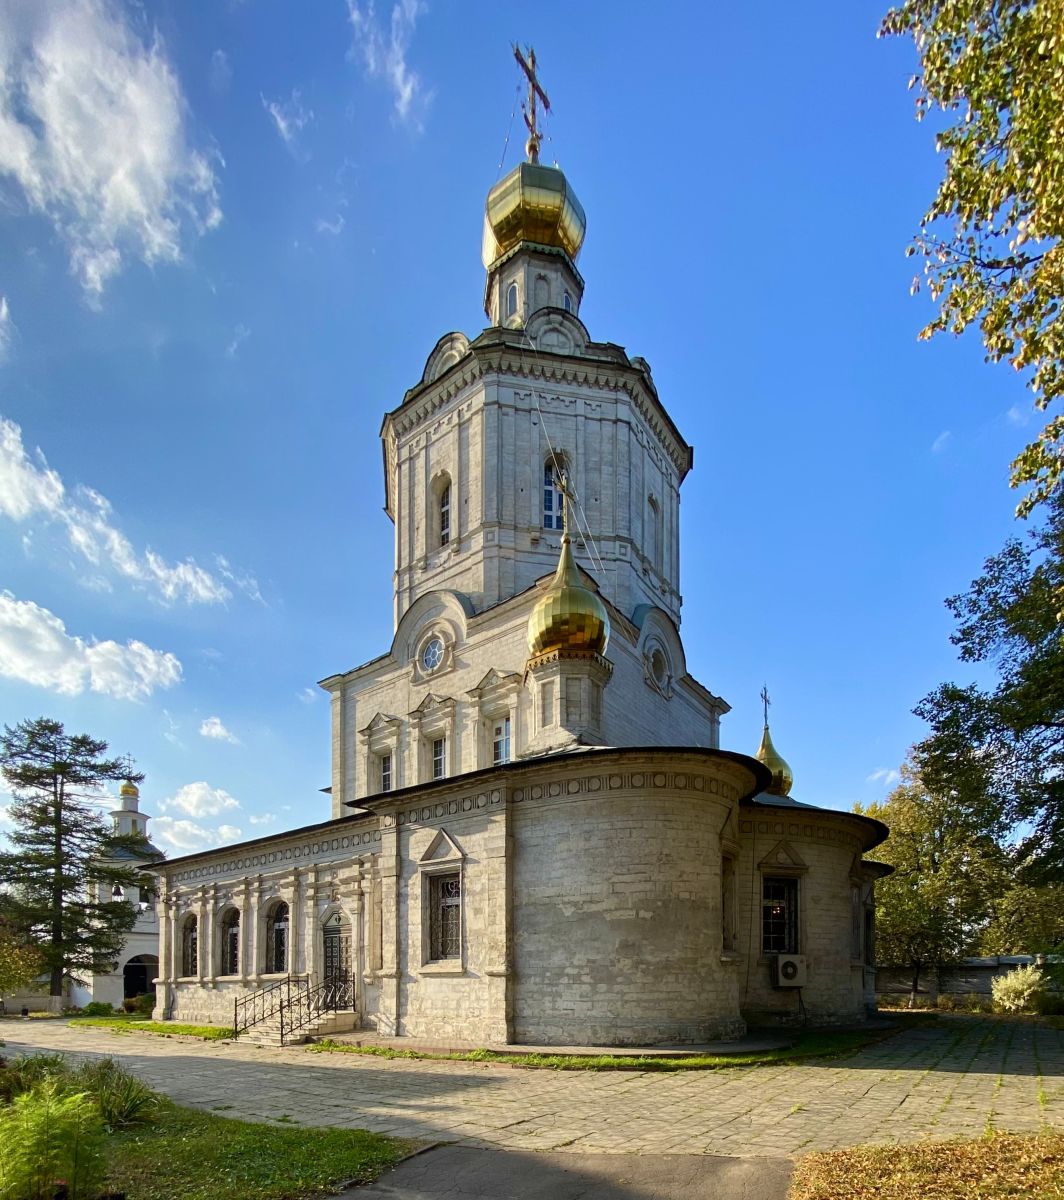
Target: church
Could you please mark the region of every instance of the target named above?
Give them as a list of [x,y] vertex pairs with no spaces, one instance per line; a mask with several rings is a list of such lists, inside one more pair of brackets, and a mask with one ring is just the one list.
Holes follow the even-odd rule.
[[483,237],[485,330],[473,339],[454,331],[437,341],[418,380],[382,423],[385,510],[395,526],[394,637],[382,654],[320,682],[331,698],[332,757],[331,820],[159,863],[157,1019],[280,1027],[281,1041],[346,1027],[438,1044],[660,1045],[739,1037],[750,1024],[854,1022],[874,1009],[874,882],[889,869],[864,857],[888,835],[880,822],[795,800],[791,773],[766,728],[756,756],[720,748],[720,724],[730,705],[688,672],[680,631],[679,494],[694,454],[658,393],[648,362],[590,334],[580,316],[585,284],[577,265],[587,221],[572,184],[559,168],[539,162],[536,69],[517,54],[529,80],[527,159],[489,190]]

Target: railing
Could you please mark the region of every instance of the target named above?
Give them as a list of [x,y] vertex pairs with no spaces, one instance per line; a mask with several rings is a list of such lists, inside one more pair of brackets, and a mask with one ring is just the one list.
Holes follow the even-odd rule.
[[238,1035],[276,1015],[301,994],[306,992],[309,986],[308,981],[301,979],[295,979],[289,975],[282,980],[265,988],[235,1000],[234,1005],[233,1037]]
[[313,987],[302,990],[293,995],[280,1006],[280,1043],[284,1045],[288,1036],[310,1024],[324,1013],[353,1009],[355,1005],[355,988],[353,979],[346,974],[325,981]]

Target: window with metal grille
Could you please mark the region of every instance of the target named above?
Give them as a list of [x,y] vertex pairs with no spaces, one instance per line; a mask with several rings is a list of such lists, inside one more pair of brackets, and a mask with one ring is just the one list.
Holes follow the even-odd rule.
[[449,544],[451,532],[451,486],[449,482],[441,489],[439,505],[439,544],[443,546]]
[[507,716],[493,723],[493,766],[510,762],[510,742],[511,718]]
[[267,922],[266,973],[285,973],[288,969],[289,906],[283,902],[279,902],[271,909]]
[[194,916],[189,916],[184,923],[182,931],[182,975],[187,977],[198,975],[198,919]]
[[764,877],[763,882],[762,919],[762,952],[768,954],[782,953],[791,954],[798,952],[798,880],[794,878],[776,878]]
[[544,497],[543,506],[543,528],[548,529],[562,530],[564,526],[564,498],[559,484],[556,470],[553,460],[549,460],[544,468],[543,493]]
[[432,740],[432,761],[431,765],[432,779],[440,779],[444,777],[446,772],[446,738],[440,738]]
[[231,910],[223,916],[222,925],[220,975],[235,975],[239,973],[239,951],[240,917],[236,910]]
[[392,756],[389,752],[380,756],[379,764],[380,766],[380,791],[385,792],[392,790]]
[[430,936],[429,959],[434,960],[461,958],[461,879],[459,873],[430,876]]

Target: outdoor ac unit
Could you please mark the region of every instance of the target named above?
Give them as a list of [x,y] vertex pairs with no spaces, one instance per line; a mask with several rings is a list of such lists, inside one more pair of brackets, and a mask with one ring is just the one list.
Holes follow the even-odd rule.
[[774,959],[773,982],[776,988],[800,988],[805,986],[807,970],[805,956],[780,954]]

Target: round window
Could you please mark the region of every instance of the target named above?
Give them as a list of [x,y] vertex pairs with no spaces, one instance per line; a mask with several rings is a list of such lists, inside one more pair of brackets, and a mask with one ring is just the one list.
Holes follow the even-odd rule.
[[665,686],[668,680],[668,663],[663,652],[656,647],[652,652],[650,658],[650,664],[651,672],[656,683],[660,686]]
[[434,671],[441,665],[444,655],[444,646],[442,640],[438,637],[432,637],[423,647],[421,655],[422,665],[426,671]]

